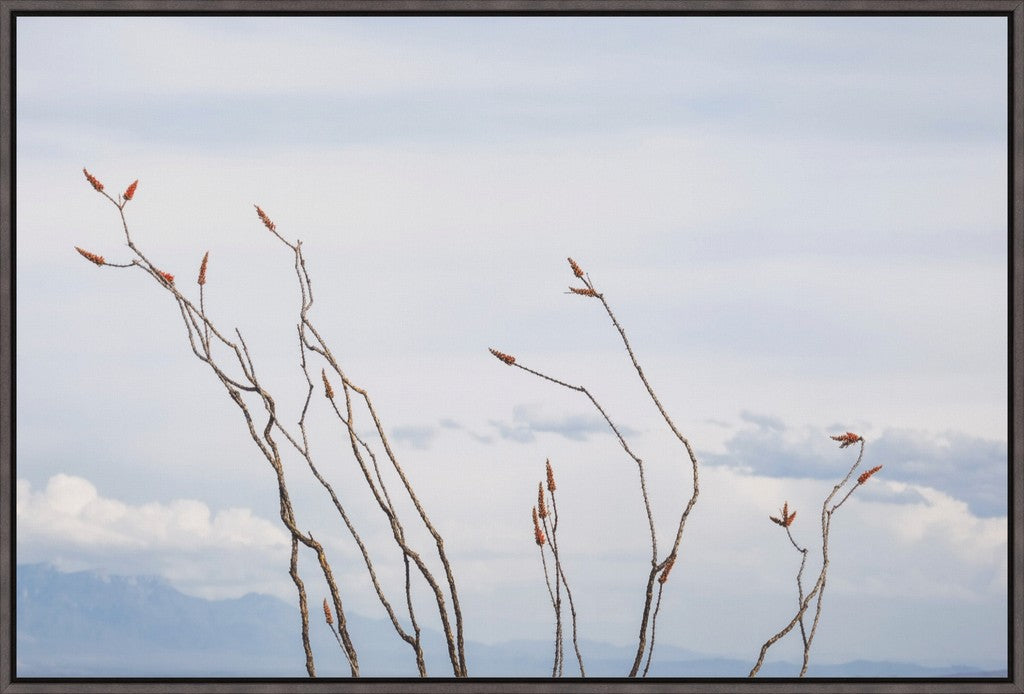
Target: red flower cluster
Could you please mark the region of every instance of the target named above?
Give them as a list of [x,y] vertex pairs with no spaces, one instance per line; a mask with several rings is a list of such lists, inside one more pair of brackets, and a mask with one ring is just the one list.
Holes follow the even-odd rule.
[[489,347],[489,350],[495,357],[509,365],[515,364],[515,357],[499,351]]
[[781,510],[781,519],[770,515],[770,520],[779,525],[785,527],[789,527],[792,523],[796,516],[796,510],[790,514],[788,511],[788,502],[785,502]]
[[138,184],[138,180],[135,180],[126,190],[123,195],[125,200],[132,200]]
[[86,178],[96,191],[99,192],[103,191],[104,187],[102,183],[95,177],[88,172],[87,169],[83,168],[83,172]]
[[536,506],[533,509],[533,520],[535,535],[535,541],[538,546],[542,546],[546,543],[546,538],[544,533],[540,526]]
[[852,432],[846,432],[845,434],[829,436],[831,439],[841,443],[840,448],[845,448],[862,440],[862,437]]
[[105,264],[105,260],[104,257],[84,250],[76,246],[75,249],[84,257],[95,264],[101,266]]
[[208,260],[209,250],[204,255],[201,264],[197,281],[200,286],[204,285],[206,282],[206,273]]
[[269,230],[273,232],[276,230],[276,226],[269,218],[263,210],[257,205],[255,207],[259,218]]
[[858,478],[858,484],[864,484],[868,479],[883,467],[879,465],[873,468],[862,473]]

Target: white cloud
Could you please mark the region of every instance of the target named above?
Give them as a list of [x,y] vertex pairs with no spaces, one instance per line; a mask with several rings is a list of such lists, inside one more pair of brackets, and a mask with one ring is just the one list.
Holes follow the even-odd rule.
[[[18,562],[46,561],[68,569],[93,569],[121,573],[131,572],[156,573],[176,581],[182,590],[206,597],[236,595],[282,583],[271,576],[287,565],[288,536],[281,528],[243,508],[227,508],[214,513],[202,501],[183,499],[134,505],[101,496],[92,482],[77,476],[58,474],[50,478],[43,490],[33,490],[28,481],[19,478],[17,488]],[[273,592],[281,593],[280,585],[273,586]]]

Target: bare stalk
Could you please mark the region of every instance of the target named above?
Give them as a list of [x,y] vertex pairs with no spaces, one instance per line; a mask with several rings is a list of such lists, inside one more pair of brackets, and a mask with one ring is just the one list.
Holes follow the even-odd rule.
[[[107,263],[104,257],[76,248],[81,255],[98,266],[140,269],[149,275],[176,300],[193,354],[211,369],[242,414],[254,443],[273,469],[278,483],[279,517],[291,536],[292,548],[289,571],[298,593],[302,640],[308,674],[315,677],[315,665],[310,644],[306,590],[298,570],[298,548],[300,544],[315,553],[329,591],[335,614],[324,600],[325,617],[348,662],[352,677],[360,676],[357,653],[349,635],[341,594],[323,546],[310,533],[299,530],[285,479],[282,457],[274,434],[279,432],[305,461],[311,473],[329,495],[344,524],[358,546],[372,584],[399,637],[412,647],[420,675],[426,676],[420,630],[413,607],[410,566],[414,563],[436,596],[455,676],[466,676],[461,613],[454,580],[441,537],[428,518],[391,449],[367,392],[349,381],[307,315],[313,304],[312,284],[305,265],[301,242],[289,243],[262,209],[256,207],[257,215],[267,229],[292,251],[301,297],[298,330],[301,366],[307,387],[296,434],[286,427],[277,414],[274,398],[261,385],[249,350],[240,332],[235,329],[236,339],[226,337],[209,318],[204,304],[208,253],[203,257],[198,276],[199,308],[178,290],[173,275],[159,268],[143,254],[132,239],[124,208],[136,191],[137,181],[115,200],[95,177],[84,170],[88,182],[117,208],[127,245],[134,257],[127,263]],[[403,557],[405,573],[405,601],[413,633],[408,633],[402,626],[377,577],[371,555],[335,491],[316,466],[305,422],[314,388],[306,357],[308,351],[320,355],[341,378],[346,398],[346,416],[339,411],[325,370],[321,373],[330,406],[342,422],[356,458],[373,495],[386,517]],[[405,541],[405,534],[370,445],[355,434],[350,391],[358,392],[371,416],[385,450],[420,518],[434,538],[445,571],[456,623],[455,634],[451,628],[445,595],[422,559]],[[267,419],[258,427],[255,415],[244,394],[256,395]],[[212,351],[215,344],[225,348],[235,363],[235,376]],[[374,475],[369,472],[363,451],[371,458]]]
[[557,591],[557,587],[553,587],[544,549],[548,532],[538,528],[547,528],[546,523],[538,527],[537,510],[534,506],[535,540],[539,548],[546,586],[555,617],[554,654],[552,668],[552,678],[560,676],[563,650],[562,641],[561,604],[560,596]]
[[[564,586],[569,604],[572,623],[572,635],[573,645],[579,668],[581,677],[585,677],[586,673],[578,641],[578,618],[570,586],[564,570],[564,565],[561,559],[557,534],[559,519],[555,492],[557,488],[550,461],[546,461],[546,488],[551,504],[550,518],[552,519],[550,533],[552,554],[554,558],[557,572]],[[543,487],[539,490],[541,498],[543,498]]]
[[494,349],[490,350],[495,357],[509,365],[517,367],[540,378],[585,395],[602,416],[618,440],[621,446],[637,466],[642,498],[650,530],[651,559],[642,611],[636,654],[629,675],[636,678],[648,645],[648,631],[652,632],[650,636],[653,649],[653,627],[651,610],[654,599],[654,585],[658,578],[658,574],[677,557],[686,521],[699,496],[699,478],[698,461],[689,440],[682,435],[664,408],[645,375],[624,330],[602,294],[597,291],[590,278],[573,259],[569,258],[569,264],[576,278],[583,282],[584,287],[569,287],[570,294],[598,299],[621,338],[632,363],[651,400],[670,429],[683,446],[688,456],[693,478],[692,493],[680,516],[671,550],[662,560],[658,559],[657,535],[647,489],[644,463],[632,450],[619,429],[587,388],[570,384],[518,363],[514,357]]
[[[781,518],[769,517],[772,521],[786,529],[790,542],[803,556],[797,576],[798,596],[798,611],[786,626],[768,639],[762,646],[757,660],[748,677],[755,677],[762,666],[768,649],[799,624],[803,643],[803,659],[800,677],[805,676],[808,667],[810,650],[820,620],[824,592],[829,566],[829,540],[832,517],[836,510],[882,466],[878,466],[862,473],[840,501],[831,506],[832,500],[848,482],[864,457],[865,439],[851,432],[830,437],[841,443],[840,448],[845,448],[859,442],[859,452],[857,458],[844,477],[833,488],[823,502],[821,514],[822,566],[813,588],[807,594],[803,592],[802,577],[808,550],[799,546],[793,538],[789,529],[797,513],[788,514],[788,503],[783,506]],[[811,603],[816,598],[815,617],[809,632],[805,631],[804,616]]]

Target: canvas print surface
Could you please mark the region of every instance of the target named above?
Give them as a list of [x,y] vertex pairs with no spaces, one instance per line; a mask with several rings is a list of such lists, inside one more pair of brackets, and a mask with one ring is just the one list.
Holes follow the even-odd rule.
[[1005,676],[1007,671],[1007,30],[1003,17],[35,17],[17,18],[16,675],[24,677],[395,677],[874,677]]

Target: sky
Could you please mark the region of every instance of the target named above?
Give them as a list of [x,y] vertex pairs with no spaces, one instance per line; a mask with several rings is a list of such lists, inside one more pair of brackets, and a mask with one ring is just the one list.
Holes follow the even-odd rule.
[[[522,364],[590,390],[643,458],[661,549],[667,547],[692,484],[688,460],[643,390],[616,331],[595,299],[568,294],[573,256],[611,305],[662,404],[698,452],[701,487],[662,606],[658,640],[696,651],[755,659],[761,644],[791,618],[799,556],[769,516],[788,501],[798,543],[819,547],[821,503],[857,458],[827,437],[853,430],[867,440],[862,468],[884,465],[833,517],[828,588],[812,658],[827,662],[867,659],[1005,667],[1007,634],[1007,76],[1005,19],[993,17],[210,18],[18,17],[17,22],[16,452],[17,560],[124,575],[160,575],[188,594],[214,599],[264,591],[294,601],[274,478],[217,380],[192,356],[174,301],[144,273],[85,263],[75,245],[119,263],[130,259],[117,211],[83,179],[83,165],[114,193],[140,180],[126,213],[134,242],[194,300],[199,260],[210,251],[204,304],[214,323],[242,334],[285,422],[297,423],[305,394],[295,330],[299,298],[290,252],[259,223],[252,205],[261,205],[287,240],[301,239],[316,297],[311,315],[352,381],[368,389],[401,463],[450,551],[470,639],[486,642],[551,636],[552,616],[529,516],[548,458],[558,479],[559,542],[586,639],[634,643],[651,549],[635,468],[586,397],[497,362],[487,348],[509,352]],[[314,397],[310,416],[314,452],[373,548],[384,584],[400,590],[401,563],[324,401]],[[354,545],[300,459],[285,464],[300,521],[332,552],[352,611],[380,617]],[[792,634],[771,655],[794,658],[800,649]],[[312,593],[318,595],[314,558],[303,558]],[[432,549],[409,515],[410,537]]]

